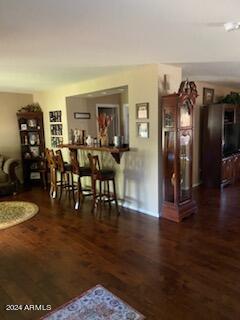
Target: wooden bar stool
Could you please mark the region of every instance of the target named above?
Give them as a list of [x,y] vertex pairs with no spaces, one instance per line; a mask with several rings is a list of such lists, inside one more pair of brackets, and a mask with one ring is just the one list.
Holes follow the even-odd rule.
[[[118,206],[117,196],[116,192],[115,181],[115,172],[112,170],[103,170],[100,168],[100,164],[99,159],[97,155],[93,156],[89,153],[88,156],[89,159],[92,176],[93,201],[92,211],[93,213],[99,201],[100,207],[101,208],[102,207],[102,203],[108,202],[109,203],[109,207],[111,207],[111,202],[114,201],[116,206],[116,208],[118,215],[120,214]],[[107,184],[107,191],[105,194],[105,190],[102,189],[102,183]],[[113,194],[110,193],[110,187],[109,183],[112,182],[113,190]],[[97,181],[99,181],[99,192],[97,195],[97,191],[96,189],[97,185]]]
[[60,189],[59,200],[61,199],[63,190],[67,192],[68,192],[69,198],[70,198],[71,191],[74,186],[73,187],[71,164],[64,162],[62,154],[62,152],[60,149],[56,151],[56,157],[55,155],[56,161],[57,169],[60,174],[60,181],[57,181],[57,185]]
[[[77,151],[73,149],[70,149],[70,160],[72,176],[72,182],[73,180],[73,175],[77,175],[77,181],[75,184],[73,181],[73,189],[72,187],[74,201],[75,203],[75,208],[77,211],[80,207],[80,203],[84,198],[84,196],[92,196],[92,188],[82,188],[81,179],[83,177],[91,177],[91,168],[89,167],[80,166],[78,160],[77,155]],[[75,202],[75,190],[77,193],[77,199]]]

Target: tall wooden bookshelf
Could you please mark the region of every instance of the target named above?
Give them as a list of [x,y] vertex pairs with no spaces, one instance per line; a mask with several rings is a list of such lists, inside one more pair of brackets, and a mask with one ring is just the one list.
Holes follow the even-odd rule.
[[24,183],[27,187],[38,184],[42,184],[46,188],[46,165],[44,153],[45,147],[44,133],[43,118],[43,112],[18,112],[17,115],[19,129],[21,148],[21,152],[23,173]]

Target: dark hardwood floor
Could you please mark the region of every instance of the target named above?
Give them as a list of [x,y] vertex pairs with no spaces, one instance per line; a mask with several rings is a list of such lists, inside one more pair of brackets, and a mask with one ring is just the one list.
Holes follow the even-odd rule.
[[81,212],[77,213],[71,209],[67,199],[63,198],[61,202],[49,198],[47,193],[39,189],[18,194],[14,199],[32,201],[38,204],[40,208],[39,214],[22,224],[0,231],[0,319],[37,319],[47,312],[41,311],[4,311],[4,304],[50,304],[55,308],[97,284],[101,284],[145,315],[149,320],[214,319],[240,319],[240,234],[240,184],[225,188],[223,192],[214,190],[195,189],[195,195],[199,209],[197,214],[178,224],[123,210],[118,219],[113,209],[111,216],[106,212],[100,217],[94,217],[90,212],[90,204],[86,201]]

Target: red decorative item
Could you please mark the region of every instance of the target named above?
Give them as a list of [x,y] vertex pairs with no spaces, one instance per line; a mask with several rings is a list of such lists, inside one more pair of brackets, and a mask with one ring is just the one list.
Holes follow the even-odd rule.
[[108,129],[113,119],[113,117],[104,113],[100,113],[98,117],[97,118],[98,123],[99,127],[99,137],[102,146],[106,146],[109,144],[108,133]]

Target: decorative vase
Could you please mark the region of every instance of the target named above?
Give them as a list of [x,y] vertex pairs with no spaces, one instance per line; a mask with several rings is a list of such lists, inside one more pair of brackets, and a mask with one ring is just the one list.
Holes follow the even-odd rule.
[[100,136],[101,146],[108,146],[109,144],[109,139],[107,134],[102,135]]

